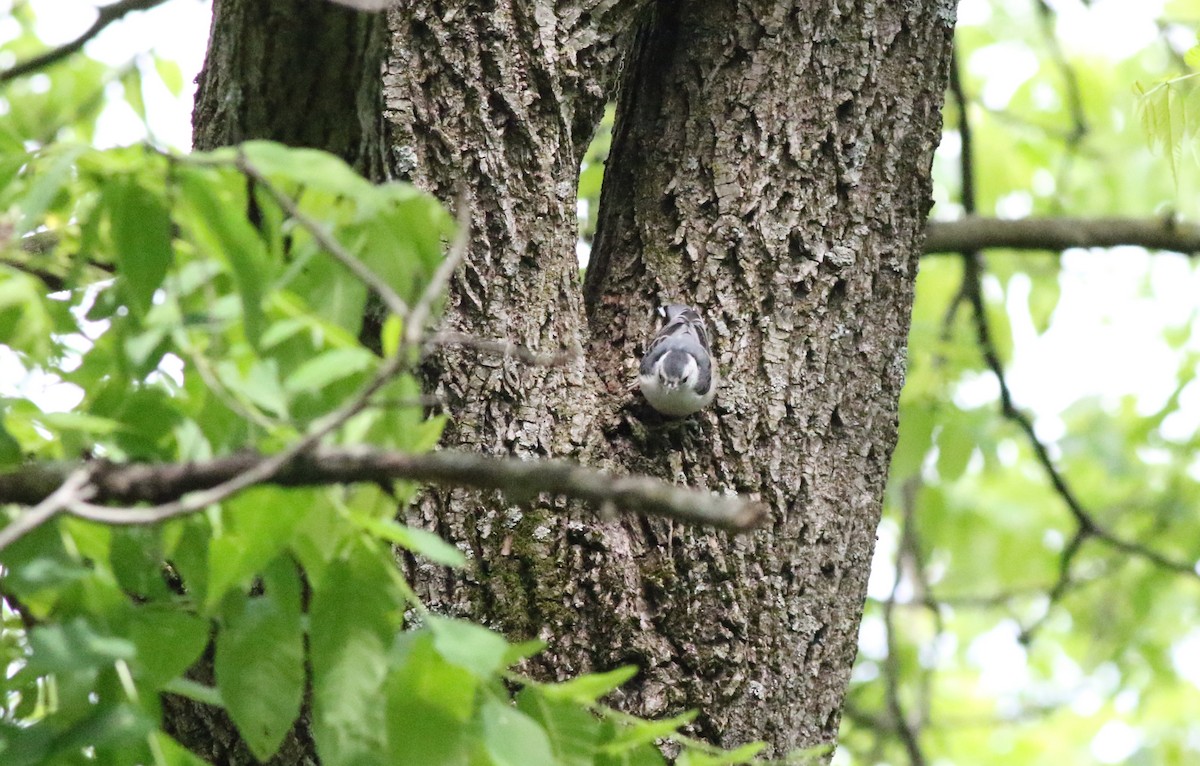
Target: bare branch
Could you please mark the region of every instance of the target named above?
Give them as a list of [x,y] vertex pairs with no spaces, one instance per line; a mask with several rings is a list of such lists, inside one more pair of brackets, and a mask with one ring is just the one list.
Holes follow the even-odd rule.
[[[752,530],[765,522],[768,513],[763,503],[731,495],[722,495],[676,486],[653,478],[641,476],[614,476],[565,461],[539,461],[491,457],[456,451],[415,454],[364,449],[322,448],[290,456],[286,461],[249,452],[197,463],[115,464],[98,461],[85,464],[34,464],[0,475],[0,503],[37,504],[0,531],[6,545],[63,511],[106,524],[129,525],[153,524],[207,507],[215,490],[237,483],[242,488],[258,483],[290,487],[367,482],[375,483],[403,479],[441,485],[500,491],[518,501],[546,493],[619,509],[737,532]],[[66,479],[80,473],[89,480],[84,489],[72,484],[70,493],[63,495]],[[108,503],[153,503],[149,508],[109,507]],[[84,491],[90,493],[90,502],[79,501]]]
[[1075,585],[1072,569],[1073,564],[1090,533],[1084,526],[1078,526],[1075,533],[1065,547],[1059,558],[1059,574],[1055,582],[1047,592],[1048,603],[1041,616],[1031,624],[1023,627],[1018,637],[1019,642],[1023,644],[1029,644],[1038,630],[1043,626],[1050,617],[1052,612],[1051,608],[1062,600],[1063,596]]
[[[924,704],[919,715],[910,715],[904,708],[901,698],[901,674],[897,630],[893,616],[900,588],[905,581],[906,562],[912,564],[914,584],[924,590],[922,565],[915,527],[917,480],[909,480],[902,489],[903,525],[894,565],[892,590],[883,605],[883,620],[886,634],[887,654],[882,664],[886,701],[893,726],[907,753],[910,766],[925,766],[928,762],[921,744],[921,729],[924,722]],[[938,634],[942,632],[939,609],[932,611],[938,623]]]
[[540,366],[556,366],[564,364],[577,355],[569,351],[562,351],[546,354],[537,353],[524,346],[505,340],[489,340],[463,333],[451,332],[440,332],[432,335],[423,343],[423,348],[426,352],[434,348],[444,346],[460,346],[503,357],[512,357],[531,365]]
[[[276,473],[318,444],[320,440],[370,405],[371,398],[398,374],[411,364],[410,353],[418,344],[408,342],[409,335],[406,331],[406,342],[401,343],[396,353],[384,361],[371,380],[343,405],[325,416],[302,438],[277,454],[257,460],[242,473],[231,474],[224,480],[185,497],[178,496],[152,508],[138,509],[137,515],[148,520],[135,523],[144,523],[189,514],[221,501],[250,486],[272,480]],[[416,310],[411,311],[394,290],[344,247],[316,221],[304,215],[294,200],[272,185],[243,152],[239,152],[236,165],[247,177],[260,184],[290,216],[310,232],[321,245],[369,286],[377,290],[390,308],[404,317],[407,324],[412,325]],[[87,518],[100,518],[111,510],[79,500],[70,505],[70,513]],[[440,268],[420,299],[426,304],[422,311],[427,314],[433,298],[428,295],[442,274]],[[175,155],[164,153],[168,160],[181,161]]]
[[0,72],[0,85],[9,82],[17,78],[45,68],[79,51],[87,43],[98,35],[111,24],[118,21],[131,12],[149,9],[162,4],[166,0],[123,0],[98,9],[98,17],[91,27],[74,40],[45,52],[26,61]]
[[[980,262],[976,253],[965,259],[964,287],[972,308],[978,342],[986,364],[996,377],[1000,387],[1001,410],[1004,417],[1014,423],[1026,438],[1056,493],[1061,498],[1075,520],[1078,528],[1077,537],[1094,537],[1123,552],[1144,559],[1160,568],[1200,578],[1195,563],[1174,560],[1139,543],[1122,538],[1099,524],[1091,512],[1085,508],[1052,459],[1046,446],[1037,436],[1031,417],[1016,407],[1006,380],[1003,367],[994,343],[982,298]],[[1069,573],[1064,575],[1064,586],[1055,588],[1059,597],[1070,582]],[[1064,552],[1064,558],[1069,551],[1072,560],[1077,552],[1078,544],[1074,544]]]
[[1082,88],[1079,81],[1078,73],[1070,63],[1056,33],[1056,25],[1055,12],[1045,0],[1036,0],[1035,5],[1039,18],[1041,31],[1052,60],[1062,76],[1072,127],[1068,140],[1069,151],[1073,151],[1088,133],[1088,127],[1086,115],[1082,100]]
[[[58,487],[38,501],[37,505],[17,517],[12,523],[0,530],[0,550],[41,526],[74,503],[90,496],[95,490],[89,486],[90,470],[86,467],[78,467],[62,476]],[[39,481],[45,481],[45,476],[38,476]]]
[[926,227],[925,254],[949,253],[999,248],[1026,250],[1060,251],[1071,248],[1133,246],[1190,254],[1200,253],[1200,225],[1179,221],[1172,218],[1054,218],[1006,220],[969,216],[957,221],[929,221]]

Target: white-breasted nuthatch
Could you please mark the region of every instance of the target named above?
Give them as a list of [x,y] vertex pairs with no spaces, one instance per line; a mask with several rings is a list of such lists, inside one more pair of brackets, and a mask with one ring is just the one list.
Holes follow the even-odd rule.
[[705,325],[697,310],[686,305],[672,304],[658,309],[666,321],[648,347],[640,363],[639,376],[640,389],[647,400],[656,410],[668,416],[681,417],[689,415],[705,407],[713,401],[718,383],[718,376]]

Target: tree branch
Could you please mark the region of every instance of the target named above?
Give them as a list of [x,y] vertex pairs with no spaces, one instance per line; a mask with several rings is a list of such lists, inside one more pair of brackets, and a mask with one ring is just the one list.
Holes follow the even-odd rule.
[[[897,631],[893,615],[900,589],[905,582],[905,570],[906,558],[912,565],[914,582],[908,583],[916,589],[923,590],[920,555],[915,526],[917,481],[909,480],[902,489],[903,525],[895,559],[891,592],[883,605],[883,620],[885,628],[887,651],[882,667],[885,684],[885,698],[895,730],[908,755],[910,766],[925,766],[928,762],[921,743],[921,731],[925,718],[925,704],[915,716],[906,712],[901,699],[901,672]],[[937,633],[942,634],[940,611],[934,608],[933,613],[938,624]]]
[[[292,487],[404,480],[499,491],[518,501],[544,493],[586,501],[601,507],[670,518],[686,523],[707,525],[738,533],[754,529],[766,521],[766,508],[761,502],[680,487],[650,477],[634,476],[617,477],[565,461],[532,461],[513,458],[493,458],[455,450],[415,454],[357,448],[321,448],[299,454],[253,483]],[[174,502],[193,492],[207,492],[243,476],[260,474],[273,457],[247,452],[202,462],[113,464],[108,462],[31,464],[0,475],[0,502],[33,505],[0,531],[0,543],[8,544],[61,512],[109,524],[124,525],[152,524],[195,511],[194,504]],[[84,487],[75,479],[65,503],[64,485],[82,469],[89,471]],[[149,508],[108,507],[116,503],[128,505],[139,503],[157,504]],[[21,534],[3,535],[16,526]],[[87,495],[89,502],[69,501]]]
[[71,506],[74,502],[91,497],[94,491],[90,485],[90,470],[86,467],[75,467],[54,482],[50,490],[37,500],[35,507],[28,509],[0,531],[0,550],[41,526]]
[[111,24],[118,21],[131,12],[149,9],[162,4],[166,0],[123,0],[109,5],[98,8],[98,17],[91,27],[74,40],[52,49],[0,72],[0,85],[20,77],[47,67],[77,52],[88,42],[98,35]]
[[1133,246],[1191,254],[1200,253],[1200,225],[1178,221],[1172,218],[1056,218],[1005,220],[968,215],[957,221],[929,221],[926,227],[925,254],[955,253],[997,248],[1028,250],[1060,251],[1071,248]]

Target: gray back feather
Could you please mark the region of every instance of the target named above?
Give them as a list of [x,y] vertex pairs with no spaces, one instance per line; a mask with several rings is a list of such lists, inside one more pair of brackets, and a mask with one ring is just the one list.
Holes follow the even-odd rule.
[[711,352],[706,328],[698,312],[689,306],[678,304],[671,304],[660,309],[666,321],[649,346],[641,361],[640,372],[643,376],[652,374],[655,363],[667,352],[676,349],[686,351],[696,357],[699,369],[699,373],[695,389],[699,393],[706,391],[711,384],[712,372],[709,359]]

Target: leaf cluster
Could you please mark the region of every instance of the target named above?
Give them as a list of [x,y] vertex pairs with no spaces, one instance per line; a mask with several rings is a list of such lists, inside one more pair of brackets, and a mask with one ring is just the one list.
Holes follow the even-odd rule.
[[[1158,566],[1142,555],[1089,536],[1072,552],[1079,525],[1020,426],[1003,412],[997,380],[988,366],[967,292],[972,287],[962,257],[926,257],[921,263],[909,345],[909,365],[871,588],[841,733],[841,762],[1075,763],[1094,762],[1190,763],[1197,756],[1194,647],[1197,577]],[[1194,281],[1197,267],[1178,255],[1083,250],[1061,254],[996,250],[986,251],[980,287],[986,323],[1018,410],[1027,414],[1057,471],[1094,521],[1135,548],[1188,564],[1198,556],[1200,486],[1195,468],[1196,306],[1160,311],[1172,285]],[[1196,58],[1174,60],[1165,36],[1122,56],[1081,53],[1062,42],[1068,18],[1057,4],[972,3],[970,19],[956,30],[957,53],[967,98],[965,109],[948,93],[943,141],[934,163],[935,217],[954,217],[962,212],[964,162],[972,165],[976,213],[981,216],[1158,216],[1165,208],[1194,214],[1194,174],[1173,174],[1151,148],[1174,149],[1182,171],[1194,120],[1187,69]],[[1141,344],[1164,362],[1160,377],[1145,369],[1136,390],[1123,392],[1103,375],[1110,371],[1123,382],[1138,360],[1121,358],[1119,340],[1134,325],[1146,331]],[[1125,731],[1126,755],[1105,751],[1103,732]],[[1166,84],[1138,103],[1131,84],[1164,80]],[[964,159],[959,123],[969,121],[974,151]],[[1048,348],[1078,365],[1079,371],[1037,350]],[[1129,275],[1115,291],[1111,274]]]
[[[253,757],[264,761],[279,751],[297,725],[308,725],[322,764],[662,764],[657,743],[674,736],[684,745],[678,763],[721,764],[749,761],[760,745],[725,752],[676,734],[692,716],[644,722],[603,706],[599,700],[637,672],[629,667],[551,685],[523,677],[516,670],[541,644],[516,644],[480,625],[427,613],[398,566],[397,548],[453,568],[468,566],[467,556],[432,533],[394,521],[415,488],[401,484],[310,489],[253,488],[204,511],[151,527],[107,526],[66,515],[0,552],[0,667],[0,762],[9,765],[52,763],[193,764],[204,762],[164,730],[164,701],[174,696],[225,710]],[[366,389],[364,407],[329,435],[326,442],[416,452],[435,446],[445,418],[428,414],[414,375],[403,371],[369,388],[388,358],[408,354],[401,370],[411,370],[418,351],[403,344],[403,317],[374,306],[368,286],[322,244],[328,236],[409,306],[418,301],[440,263],[454,224],[436,200],[402,183],[371,185],[329,154],[263,142],[183,157],[143,146],[101,151],[76,143],[22,144],[1,155],[0,353],[10,375],[0,418],[0,467],[89,456],[114,461],[189,461],[251,449],[273,453],[294,442]],[[376,351],[362,325],[372,315],[382,328]]]

